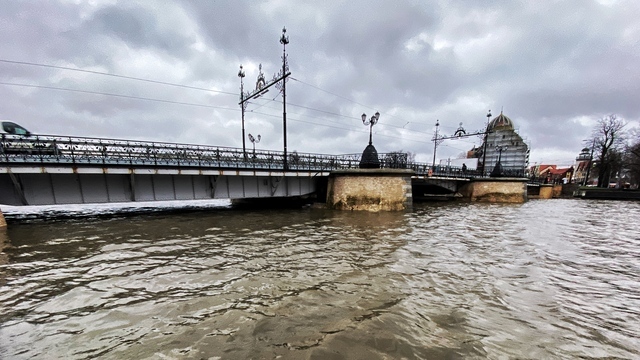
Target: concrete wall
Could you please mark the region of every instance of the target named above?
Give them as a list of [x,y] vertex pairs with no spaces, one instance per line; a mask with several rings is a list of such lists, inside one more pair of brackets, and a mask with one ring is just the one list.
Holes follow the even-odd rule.
[[551,199],[553,196],[553,185],[549,184],[543,184],[545,185],[540,185],[540,190],[539,199]]
[[329,178],[327,194],[327,207],[332,209],[345,210],[386,211],[396,211],[408,209],[412,206],[411,179],[413,171],[407,170],[375,169],[354,169],[344,171],[332,172]]
[[1,210],[0,208],[0,229],[6,228],[7,225],[5,219]]
[[[100,174],[77,174],[27,173],[13,174],[14,182],[9,174],[0,174],[0,204],[21,206],[26,205],[74,204],[142,201],[255,198],[301,196],[314,193],[316,189],[316,178],[312,176],[261,176],[252,174],[232,176],[218,175],[163,174],[120,174],[114,173]],[[19,189],[16,189],[15,183],[19,183]]]
[[527,180],[515,178],[491,178],[489,179],[477,179],[473,182],[465,185],[460,189],[460,193],[466,198],[474,202],[507,203],[523,203],[527,201]]
[[571,198],[573,197],[573,193],[580,187],[580,185],[575,183],[570,183],[572,184],[566,184],[562,185],[561,197],[564,198]]

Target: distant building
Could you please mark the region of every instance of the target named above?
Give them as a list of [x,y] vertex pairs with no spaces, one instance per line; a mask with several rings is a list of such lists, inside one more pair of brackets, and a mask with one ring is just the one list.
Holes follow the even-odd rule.
[[590,150],[589,148],[584,148],[581,152],[576,159],[575,171],[574,178],[574,182],[580,184],[586,184],[590,182],[585,182],[586,176],[592,177],[595,173],[591,173],[589,170],[592,162]]
[[574,181],[574,167],[557,168],[557,165],[537,165],[530,168],[530,172],[531,176],[547,183],[565,184],[570,183]]
[[[505,175],[523,176],[528,165],[529,157],[529,147],[515,129],[512,120],[501,112],[499,116],[495,117],[488,125],[487,131],[489,132],[486,138],[486,163],[484,170],[486,174],[490,173],[497,163],[499,158]],[[472,149],[473,156],[479,159],[479,167],[482,168],[483,152],[485,147],[484,143],[478,148]]]

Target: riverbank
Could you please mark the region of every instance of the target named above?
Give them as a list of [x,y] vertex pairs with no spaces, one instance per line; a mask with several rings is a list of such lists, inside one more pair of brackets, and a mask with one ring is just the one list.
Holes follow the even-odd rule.
[[586,199],[611,200],[640,200],[640,190],[636,189],[613,189],[605,188],[585,187],[581,187],[575,191],[574,190],[573,196],[577,198]]

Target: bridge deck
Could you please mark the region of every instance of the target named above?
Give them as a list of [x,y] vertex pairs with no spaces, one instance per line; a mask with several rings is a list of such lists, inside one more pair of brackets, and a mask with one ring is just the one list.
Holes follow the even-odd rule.
[[[42,136],[20,136],[3,134],[0,140],[0,203],[12,205],[166,200],[305,196],[314,193],[332,171],[359,167],[361,154],[331,155],[293,152],[289,154],[285,165],[284,152],[263,150],[246,152],[238,148],[93,138]],[[378,154],[381,168],[413,169],[415,181],[437,182],[453,188],[453,184],[466,181],[479,176],[477,172],[448,167],[434,167],[425,163],[408,162],[406,153]]]

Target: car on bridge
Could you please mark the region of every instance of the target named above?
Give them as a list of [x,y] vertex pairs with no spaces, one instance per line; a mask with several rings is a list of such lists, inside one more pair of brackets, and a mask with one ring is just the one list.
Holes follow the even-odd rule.
[[34,135],[29,131],[23,127],[15,123],[8,121],[1,121],[2,131],[0,135],[0,154],[12,155],[15,154],[40,155],[59,155],[60,152],[54,141]]

